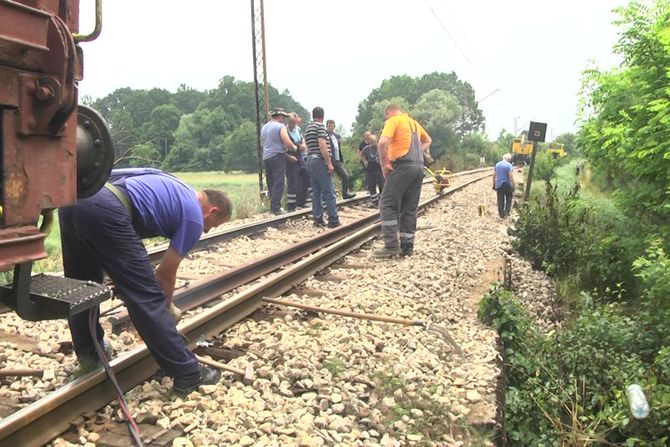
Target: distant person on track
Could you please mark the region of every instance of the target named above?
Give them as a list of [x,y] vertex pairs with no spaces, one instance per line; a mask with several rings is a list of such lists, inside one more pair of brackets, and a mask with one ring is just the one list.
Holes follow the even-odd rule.
[[[315,226],[320,227],[327,226],[331,228],[338,227],[340,223],[337,211],[335,189],[333,184],[332,175],[334,168],[331,160],[327,129],[323,124],[324,116],[324,110],[320,107],[315,107],[312,112],[313,120],[305,130],[305,139],[308,150],[308,156],[307,167],[309,171],[312,190],[312,212]],[[328,213],[328,222],[323,221],[323,206],[324,202]]]
[[266,174],[267,186],[270,198],[270,209],[273,214],[278,215],[286,213],[281,207],[281,203],[285,188],[286,168],[286,150],[297,152],[297,146],[290,139],[284,122],[285,118],[289,116],[283,109],[278,108],[271,112],[271,120],[264,125],[261,131],[261,142],[263,149],[263,162]]
[[414,249],[414,239],[416,228],[418,206],[424,174],[424,153],[428,153],[432,140],[428,134],[419,123],[401,111],[397,104],[389,104],[384,110],[385,124],[378,145],[378,150],[381,167],[385,182],[380,201],[381,232],[384,246],[373,253],[374,258],[387,258],[397,255],[412,256]]
[[361,158],[364,165],[366,183],[371,201],[371,206],[374,208],[378,208],[379,202],[379,197],[383,190],[384,182],[384,177],[381,168],[378,151],[377,139],[376,135],[368,135],[367,139],[368,143],[361,152]]
[[[108,184],[92,197],[79,200],[76,205],[59,209],[64,272],[66,277],[103,283],[105,271],[113,282],[127,309],[132,322],[158,364],[165,374],[174,378],[174,390],[181,393],[190,391],[202,384],[215,384],[221,376],[218,370],[200,365],[177,330],[170,312],[178,267],[181,261],[199,240],[201,234],[229,220],[232,212],[232,204],[223,191],[207,189],[197,192],[175,177],[155,169],[139,168],[113,170]],[[100,362],[89,327],[89,312],[83,312],[70,317],[69,324],[75,352],[82,368],[87,369]],[[155,272],[141,239],[156,236],[170,238],[170,244]],[[99,308],[94,308],[93,320],[98,342],[103,345],[104,332],[99,322]]]
[[513,200],[513,193],[515,186],[513,172],[513,166],[510,162],[512,158],[510,153],[505,153],[502,158],[495,166],[493,180],[493,188],[497,193],[497,199],[498,211],[500,218],[505,218],[510,214]]
[[309,181],[309,175],[303,155],[308,150],[304,140],[301,128],[297,124],[299,116],[295,113],[290,113],[287,128],[288,135],[293,144],[297,146],[298,150],[294,152],[290,150],[287,153],[286,171],[287,187],[287,208],[289,212],[295,211],[296,209],[305,207],[307,193]]
[[337,174],[341,181],[342,187],[342,195],[343,199],[355,198],[356,194],[350,192],[351,184],[349,175],[344,164],[341,142],[341,137],[334,132],[335,126],[335,120],[327,120],[326,124],[329,146],[331,150],[331,159],[334,168],[334,172]]

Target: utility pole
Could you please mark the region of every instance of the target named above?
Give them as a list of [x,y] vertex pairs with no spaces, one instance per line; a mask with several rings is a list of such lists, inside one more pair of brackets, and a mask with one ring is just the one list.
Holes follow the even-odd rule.
[[517,135],[518,128],[517,123],[518,118],[522,118],[520,116],[516,116],[514,119],[514,127],[513,136],[516,137]]
[[466,98],[464,92],[461,97],[461,133],[461,145],[463,153],[463,165],[462,170],[466,170],[466,158],[465,135],[465,112]]
[[264,15],[264,0],[251,0],[252,49],[253,53],[254,75],[254,84],[256,115],[257,147],[257,154],[259,165],[258,177],[259,185],[259,193],[262,197],[264,189],[263,184],[263,167],[261,137],[261,128],[268,118],[269,110],[269,104],[265,50]]

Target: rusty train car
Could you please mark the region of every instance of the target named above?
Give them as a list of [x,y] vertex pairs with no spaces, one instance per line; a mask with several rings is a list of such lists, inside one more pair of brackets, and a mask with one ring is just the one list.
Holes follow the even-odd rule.
[[79,0],[0,0],[0,161],[2,165],[0,176],[0,271],[14,271],[13,280],[0,288],[0,300],[15,310],[23,319],[34,320],[63,318],[97,304],[108,292],[99,285],[44,275],[32,275],[32,262],[45,256],[44,239],[55,208],[74,204],[78,198],[88,197],[98,191],[108,178],[113,162],[113,147],[108,127],[99,114],[89,108],[78,105],[78,85],[83,77],[83,54],[80,43],[95,39],[102,27],[102,0],[96,0],[96,23],[94,31],[87,35],[79,34]]

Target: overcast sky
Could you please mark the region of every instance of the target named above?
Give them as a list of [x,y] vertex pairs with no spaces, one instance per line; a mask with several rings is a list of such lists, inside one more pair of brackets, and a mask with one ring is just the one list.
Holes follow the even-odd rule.
[[[618,62],[611,49],[617,38],[612,9],[624,3],[617,0],[297,0],[265,0],[267,70],[269,82],[281,91],[287,90],[310,111],[316,105],[324,107],[327,116],[348,129],[355,118],[358,104],[383,80],[393,75],[419,76],[434,71],[453,72],[472,85],[485,115],[487,133],[494,139],[503,127],[511,132],[516,122],[520,132],[530,120],[548,122],[549,137],[576,130],[574,124],[581,73],[593,60],[598,67],[609,68]],[[100,98],[120,87],[176,89],[181,83],[199,90],[214,89],[225,74],[246,81],[253,81],[250,0],[110,0],[104,2],[103,32],[96,41],[84,44],[84,75],[80,94]],[[92,27],[92,0],[82,0],[82,33]]]

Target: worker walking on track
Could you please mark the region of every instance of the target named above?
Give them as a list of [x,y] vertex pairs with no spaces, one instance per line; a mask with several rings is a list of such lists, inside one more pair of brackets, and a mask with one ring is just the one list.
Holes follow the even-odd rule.
[[423,181],[424,152],[429,153],[431,138],[421,125],[405,113],[395,104],[389,104],[385,109],[384,114],[386,122],[378,144],[378,152],[385,181],[380,200],[381,231],[384,247],[375,251],[373,257],[386,258],[401,254],[408,256],[413,255],[418,206]]
[[[114,282],[117,293],[123,300],[132,322],[158,364],[165,374],[174,378],[174,390],[181,393],[195,389],[198,385],[216,383],[221,376],[218,370],[200,365],[177,330],[175,322],[168,309],[171,305],[178,267],[181,261],[198,241],[202,233],[229,220],[232,212],[232,205],[226,194],[217,190],[196,191],[173,176],[153,168],[113,170],[108,184],[92,197],[79,200],[76,205],[59,209],[64,271],[66,277],[103,283],[103,270]],[[69,322],[75,352],[81,365],[99,363],[89,324],[89,316],[86,312],[71,316]],[[155,274],[141,238],[160,236],[170,238],[170,244]],[[97,340],[102,346],[104,332],[98,321],[99,308],[91,310]]]
[[497,194],[497,198],[498,212],[501,219],[505,218],[510,214],[512,206],[513,196],[515,185],[513,171],[513,166],[511,163],[511,154],[505,153],[500,161],[494,166],[493,187]]

